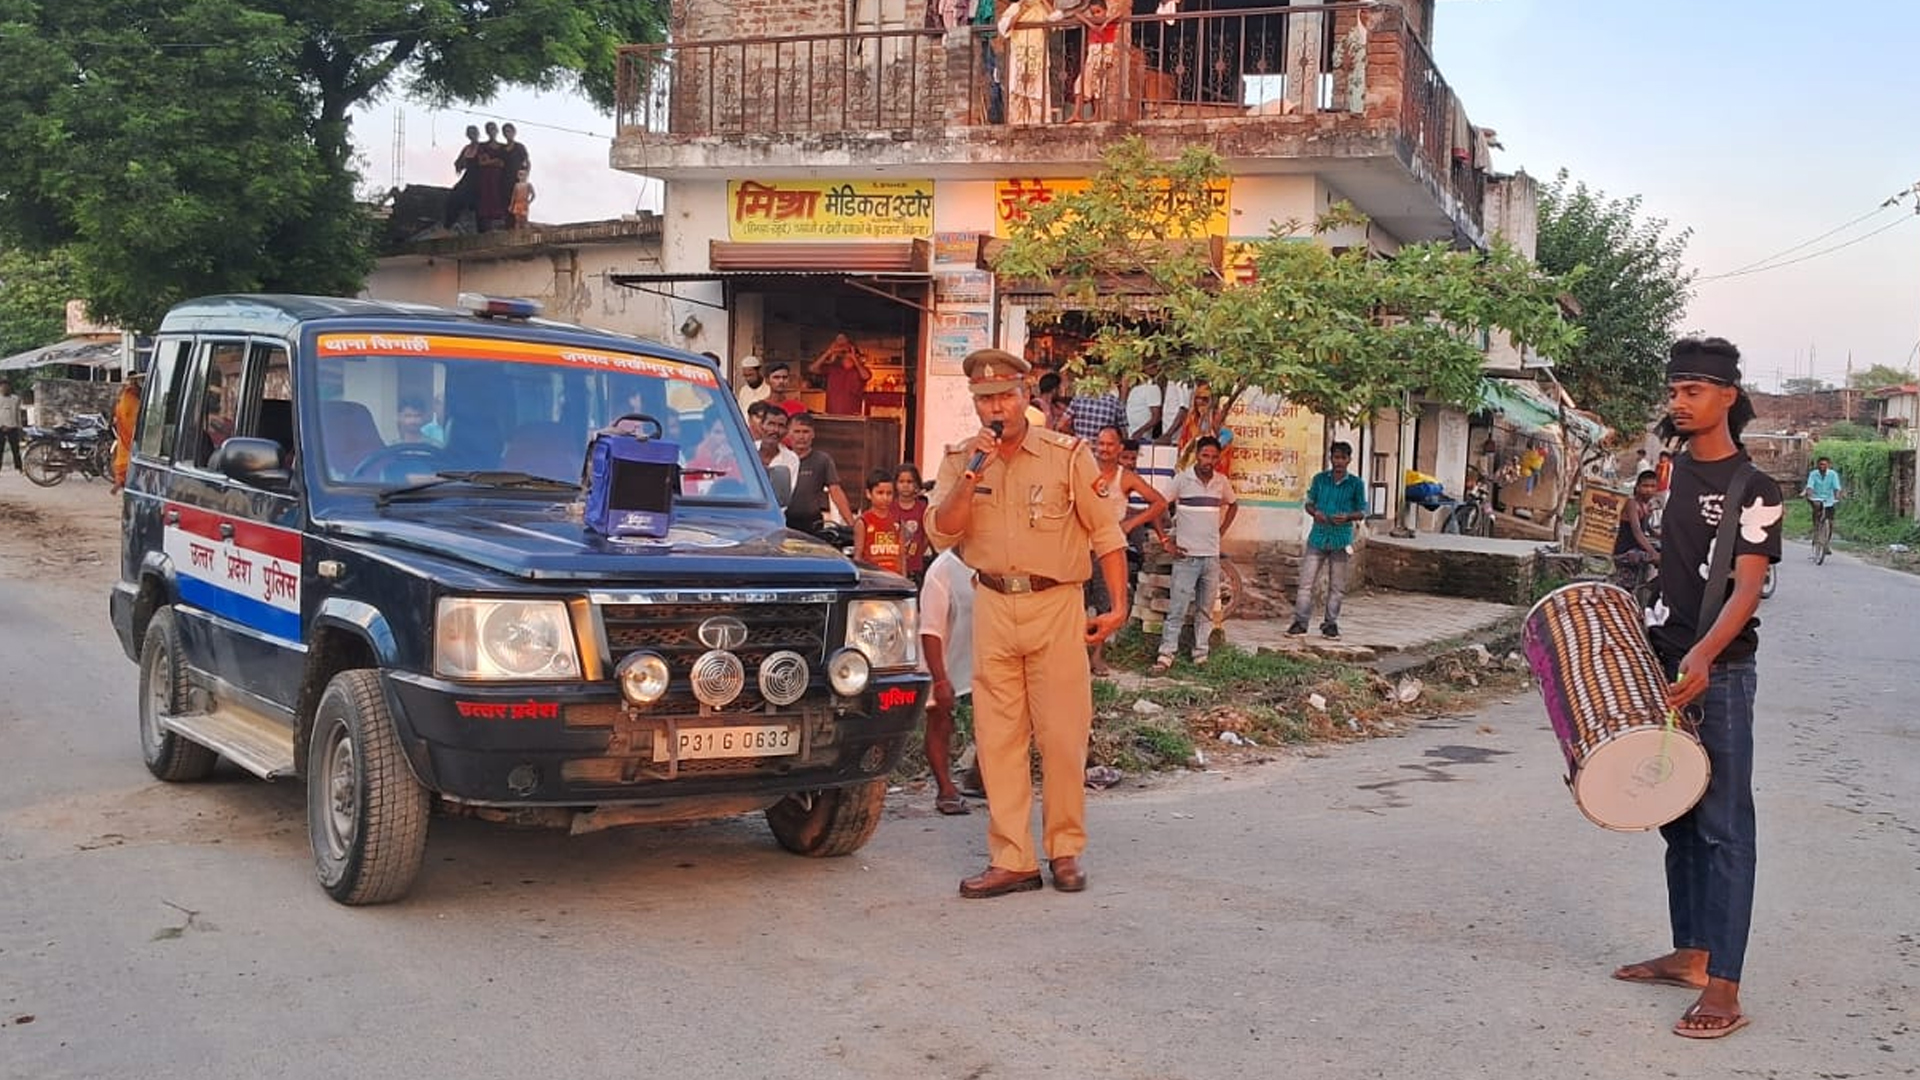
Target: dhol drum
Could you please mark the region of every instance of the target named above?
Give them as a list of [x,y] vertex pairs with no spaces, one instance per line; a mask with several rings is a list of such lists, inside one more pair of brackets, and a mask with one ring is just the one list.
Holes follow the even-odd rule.
[[1523,633],[1525,652],[1568,764],[1567,783],[1581,812],[1596,824],[1615,831],[1643,831],[1659,827],[1687,813],[1705,792],[1710,774],[1709,760],[1686,720],[1672,713],[1666,702],[1664,673],[1646,638],[1640,608],[1631,594],[1611,584],[1584,581],[1557,589],[1540,600],[1526,616]]

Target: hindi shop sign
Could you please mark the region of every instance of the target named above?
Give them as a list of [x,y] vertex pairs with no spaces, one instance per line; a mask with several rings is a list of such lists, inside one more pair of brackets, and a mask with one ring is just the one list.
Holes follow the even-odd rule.
[[776,241],[914,239],[933,235],[933,182],[929,180],[783,180],[765,184],[751,179],[728,182],[728,237],[734,241]]
[[[1013,225],[1025,219],[1030,207],[1046,204],[1061,196],[1086,192],[1092,186],[1088,179],[1013,178],[997,181],[995,187],[995,235],[1004,238],[1010,236]],[[1227,237],[1229,229],[1231,180],[1224,179],[1206,189],[1209,206],[1205,235],[1209,237]],[[1173,214],[1172,193],[1169,187],[1166,193],[1167,213]]]

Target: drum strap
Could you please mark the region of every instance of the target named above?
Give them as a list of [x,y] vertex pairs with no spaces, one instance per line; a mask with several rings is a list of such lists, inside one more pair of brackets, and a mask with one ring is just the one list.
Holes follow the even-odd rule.
[[1727,598],[1728,584],[1737,538],[1742,501],[1752,476],[1758,472],[1758,468],[1748,461],[1746,467],[1736,472],[1726,493],[1696,628],[1696,641],[1705,636],[1714,624]]

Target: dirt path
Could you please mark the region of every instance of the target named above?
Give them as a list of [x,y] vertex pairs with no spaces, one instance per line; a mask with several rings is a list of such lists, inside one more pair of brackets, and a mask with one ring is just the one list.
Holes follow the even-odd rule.
[[19,473],[9,470],[0,474],[0,577],[40,581],[97,592],[102,599],[116,576],[119,555],[120,497],[109,494],[107,483],[74,477],[52,488],[35,487]]

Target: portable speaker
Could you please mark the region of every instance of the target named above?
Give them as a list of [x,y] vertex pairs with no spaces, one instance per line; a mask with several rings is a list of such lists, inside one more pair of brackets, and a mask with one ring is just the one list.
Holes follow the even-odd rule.
[[665,537],[671,528],[673,501],[679,486],[679,445],[630,432],[617,426],[597,433],[588,447],[588,489],[583,522],[589,530],[610,537]]

